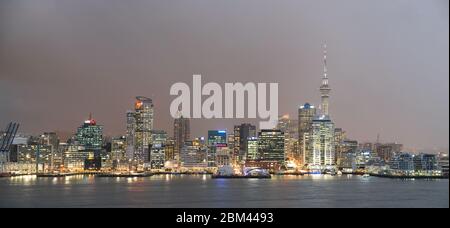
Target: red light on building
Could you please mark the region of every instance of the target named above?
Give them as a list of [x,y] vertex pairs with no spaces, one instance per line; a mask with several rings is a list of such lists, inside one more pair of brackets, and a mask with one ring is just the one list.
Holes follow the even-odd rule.
[[141,109],[143,105],[143,102],[141,101],[136,101],[135,105],[135,109]]

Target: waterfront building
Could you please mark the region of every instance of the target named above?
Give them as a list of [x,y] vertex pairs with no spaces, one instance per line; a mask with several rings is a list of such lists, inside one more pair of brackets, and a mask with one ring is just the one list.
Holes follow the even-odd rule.
[[31,163],[36,164],[36,163],[45,165],[46,166],[50,166],[51,160],[51,153],[52,149],[50,145],[45,145],[39,144],[27,145],[29,144],[25,145],[18,145],[17,162],[20,163]]
[[93,152],[85,150],[86,149],[82,146],[78,145],[78,143],[70,143],[66,148],[65,152],[64,153],[64,168],[70,170],[70,171],[83,170],[85,166],[85,161],[89,158],[93,158],[94,156]]
[[280,164],[285,164],[284,142],[285,138],[283,132],[279,130],[260,130],[258,137],[258,152],[259,160],[266,161],[271,161],[276,162]]
[[[232,150],[231,150],[227,147],[216,147],[215,158],[215,166],[220,167],[227,166],[231,165],[231,160]],[[210,166],[209,164],[208,166]]]
[[260,159],[258,149],[259,148],[258,145],[259,142],[257,137],[251,137],[247,139],[249,140],[248,141],[247,146],[248,146],[247,151],[247,155],[246,160],[251,161],[259,160]]
[[246,161],[245,162],[245,167],[249,168],[252,167],[256,167],[260,169],[268,170],[272,172],[276,172],[281,170],[284,166],[285,165],[277,161],[273,161],[257,160],[248,160]]
[[391,171],[395,174],[409,175],[413,174],[415,169],[413,160],[414,156],[410,153],[400,152],[401,153],[396,153],[389,161],[389,166]]
[[180,159],[181,167],[190,169],[201,168],[206,168],[208,164],[207,163],[207,158],[208,148],[202,145],[198,139],[197,143],[196,141],[186,141],[183,147],[182,148],[180,155]]
[[448,153],[440,153],[439,155],[438,166],[441,171],[443,176],[448,177],[449,175],[449,157]]
[[435,172],[439,170],[438,162],[438,158],[437,155],[433,154],[428,154],[420,153],[422,154],[415,155],[413,159],[414,165],[414,169],[416,173],[423,174],[427,174],[431,175]]
[[244,161],[247,156],[248,142],[248,138],[257,137],[256,126],[246,123],[243,124],[234,126],[234,146],[233,161],[237,162],[241,162]]

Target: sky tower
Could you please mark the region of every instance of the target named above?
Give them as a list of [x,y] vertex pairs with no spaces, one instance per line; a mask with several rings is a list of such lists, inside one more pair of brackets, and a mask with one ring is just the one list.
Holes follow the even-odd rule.
[[329,115],[329,99],[331,88],[329,87],[327,71],[327,46],[325,43],[323,46],[323,74],[322,83],[320,87],[322,112],[323,115]]

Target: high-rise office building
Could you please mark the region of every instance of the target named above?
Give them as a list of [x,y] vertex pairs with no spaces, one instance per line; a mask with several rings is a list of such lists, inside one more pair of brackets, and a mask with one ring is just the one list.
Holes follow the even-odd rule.
[[279,130],[260,130],[258,137],[258,151],[259,159],[263,161],[274,161],[282,165],[285,161],[284,144],[285,137],[283,132]]
[[125,164],[126,164],[127,159],[126,152],[126,143],[127,139],[124,135],[119,137],[113,137],[111,141],[111,155],[112,167],[116,169],[119,168]]
[[316,108],[308,103],[307,103],[299,107],[298,116],[298,134],[299,136],[298,151],[296,159],[300,164],[307,164],[312,163],[312,145],[311,141],[312,133],[312,126],[313,120],[316,114]]
[[46,132],[40,137],[42,138],[42,142],[43,144],[52,146],[54,151],[57,151],[58,149],[59,143],[60,141],[56,132]]
[[133,160],[134,158],[135,144],[135,133],[136,123],[135,112],[133,111],[127,111],[126,116],[126,156],[129,161]]
[[253,138],[257,136],[256,127],[256,126],[249,124],[242,124],[240,125],[234,126],[234,151],[232,159],[233,161],[238,162],[244,161],[247,156],[248,142],[248,138]]
[[208,152],[208,148],[202,145],[198,140],[193,140],[195,141],[186,141],[184,145],[181,150],[180,157],[180,159],[181,167],[186,168],[205,168],[208,166],[207,157]]
[[308,165],[312,169],[331,169],[335,164],[335,157],[334,134],[334,124],[327,115],[320,115],[313,119],[312,130],[312,149],[311,154],[308,155],[309,159]]
[[133,159],[139,164],[149,162],[149,147],[151,143],[152,137],[153,124],[154,116],[154,108],[153,103],[151,99],[144,97],[140,96],[136,97],[135,108],[135,114],[134,112],[135,120],[135,130],[134,132],[135,136],[134,145],[135,143],[134,157]]
[[160,169],[164,168],[165,160],[166,160],[165,156],[165,152],[167,139],[167,134],[165,131],[159,130],[153,130],[152,133],[152,141],[150,150],[149,159],[151,169]]
[[342,128],[335,128],[334,135],[334,141],[336,157],[336,164],[338,164],[338,160],[340,159],[343,152],[343,143],[346,138],[345,131],[344,132]]
[[277,129],[282,131],[284,133],[285,137],[285,157],[290,160],[297,160],[298,155],[298,151],[296,149],[296,142],[298,142],[298,121],[293,119],[291,119],[289,115],[284,115],[279,118],[277,126]]
[[[231,153],[232,151],[227,147],[216,147],[215,156],[215,164],[214,164],[216,167],[220,167],[227,166],[231,164]],[[209,166],[211,167],[210,164]],[[209,161],[208,163],[210,163]]]
[[246,160],[251,161],[255,161],[260,159],[258,149],[258,138],[256,137],[250,137],[252,138],[248,138],[248,142],[247,144],[248,148],[247,151],[247,155]]
[[174,142],[173,138],[169,138],[168,140],[167,138],[165,150],[165,155],[166,161],[174,161],[179,159],[175,156],[175,140]]
[[50,146],[49,163],[49,169],[52,170],[61,166],[62,164],[62,153],[59,153],[59,144],[60,142],[58,136],[56,132],[44,132],[40,137],[40,144]]
[[209,130],[208,133],[208,145],[211,146],[222,145],[226,145],[227,143],[227,131],[223,130]]
[[223,148],[227,148],[227,131],[223,130],[209,130],[208,133],[208,143],[207,141],[208,147],[208,152],[207,157],[208,167],[217,167],[216,160],[217,153],[219,150],[223,150]]
[[90,118],[84,122],[82,126],[78,128],[76,135],[76,140],[79,144],[79,145],[83,146],[85,150],[95,152],[100,152],[102,148],[103,142],[103,126],[99,125],[97,125],[96,121],[90,115]]
[[340,168],[349,168],[356,169],[358,152],[358,142],[355,140],[351,140],[345,139],[347,140],[342,140],[340,143],[339,150],[341,151],[335,153],[337,158],[336,159],[337,163],[335,164]]
[[69,140],[69,145],[66,149],[64,153],[64,166],[72,170],[81,169],[101,169],[101,153],[103,145],[103,126],[97,124],[97,122],[90,116],[88,120],[86,120],[82,126],[78,128],[77,132],[74,138]]
[[227,139],[228,137],[227,142],[227,144],[229,149],[232,153],[234,152],[234,148],[235,144],[234,139],[235,141],[234,130],[233,132],[228,134]]
[[182,117],[184,116],[179,116],[181,117],[175,119],[174,122],[174,152],[176,157],[180,157],[181,150],[185,144],[185,142],[189,141],[190,139],[190,120],[187,118]]
[[306,162],[311,169],[334,169],[336,164],[335,143],[335,128],[334,124],[331,120],[329,113],[329,100],[331,88],[330,88],[328,80],[327,55],[326,45],[324,45],[323,60],[323,74],[321,86],[319,88],[321,96],[321,114],[314,117],[312,121],[312,130],[310,138],[311,150],[306,150]]

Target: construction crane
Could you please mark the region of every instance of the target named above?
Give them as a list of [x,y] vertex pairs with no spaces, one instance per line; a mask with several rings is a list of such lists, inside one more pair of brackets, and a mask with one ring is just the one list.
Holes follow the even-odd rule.
[[5,131],[1,134],[0,143],[0,168],[1,166],[0,172],[3,173],[4,171],[4,164],[9,161],[8,160],[10,149],[14,139],[16,135],[20,125],[17,123],[10,122],[12,123],[9,123]]

